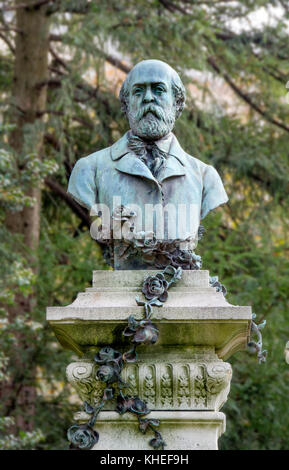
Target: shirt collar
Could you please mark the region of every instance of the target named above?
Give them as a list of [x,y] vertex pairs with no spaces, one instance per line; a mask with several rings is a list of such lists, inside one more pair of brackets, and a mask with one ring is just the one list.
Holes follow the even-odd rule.
[[[169,155],[173,156],[179,160],[182,165],[185,165],[185,153],[181,147],[177,139],[172,132],[168,134],[168,135],[161,139],[160,139],[154,143],[159,147],[159,149],[163,151]],[[128,131],[126,134],[111,146],[111,156],[112,160],[117,160],[124,156],[124,155],[128,153],[132,153],[128,146],[128,139],[131,134],[131,131]]]

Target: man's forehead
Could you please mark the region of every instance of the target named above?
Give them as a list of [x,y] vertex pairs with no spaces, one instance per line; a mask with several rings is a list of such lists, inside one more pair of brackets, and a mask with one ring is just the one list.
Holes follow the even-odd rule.
[[135,84],[158,83],[164,83],[168,85],[171,83],[171,71],[166,67],[162,66],[158,64],[157,65],[153,64],[144,64],[137,67],[132,70],[129,82],[131,88]]

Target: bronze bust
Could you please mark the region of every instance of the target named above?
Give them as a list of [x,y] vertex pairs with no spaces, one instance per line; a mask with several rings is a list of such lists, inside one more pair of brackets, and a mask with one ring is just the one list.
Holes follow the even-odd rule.
[[112,146],[80,159],[75,165],[70,178],[68,191],[76,201],[90,210],[93,215],[101,214],[102,226],[92,224],[91,235],[101,242],[106,242],[114,269],[143,269],[155,267],[160,268],[168,264],[179,265],[184,269],[200,269],[199,257],[192,252],[197,243],[200,221],[213,209],[226,202],[228,198],[219,175],[215,169],[185,152],[172,132],[175,121],[180,115],[184,107],[185,97],[185,88],[177,72],[164,62],[157,60],[144,60],[133,67],[123,84],[120,93],[122,107],[128,118],[130,130]]

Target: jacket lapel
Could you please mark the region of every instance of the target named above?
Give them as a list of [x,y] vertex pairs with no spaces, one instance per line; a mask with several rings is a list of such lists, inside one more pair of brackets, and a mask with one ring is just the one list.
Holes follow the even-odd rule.
[[161,176],[161,181],[171,177],[179,176],[183,176],[186,174],[185,161],[185,153],[178,142],[175,136],[173,135],[170,146],[169,150],[169,154],[163,174]]
[[137,176],[151,180],[157,183],[157,180],[153,176],[151,172],[147,166],[137,157],[132,153],[127,153],[117,162],[115,168],[120,171],[132,175]]
[[170,155],[167,160],[163,173],[161,173],[160,181],[164,181],[166,179],[173,177],[179,176],[183,176],[186,174],[184,166],[180,163],[178,159],[173,156]]
[[186,153],[182,148],[179,143],[176,137],[173,134],[173,139],[172,137],[170,148],[168,153],[170,154],[168,155],[173,155],[185,168],[186,164]]
[[130,150],[127,145],[128,141],[128,132],[127,132],[117,141],[110,147],[110,151],[111,157],[113,161],[120,159],[125,154],[130,152]]
[[[112,146],[111,149],[111,159],[117,162],[115,168],[121,172],[148,179],[158,183],[147,166],[127,147],[127,138],[128,132]],[[169,154],[164,171],[160,179],[161,181],[176,176],[182,176],[186,174],[185,167],[185,154],[174,135],[173,134],[169,150]]]
[[119,171],[132,175],[137,176],[151,180],[158,184],[157,180],[153,176],[149,169],[128,147],[128,131],[125,135],[114,144],[112,145],[111,150],[111,159],[117,162],[115,168]]

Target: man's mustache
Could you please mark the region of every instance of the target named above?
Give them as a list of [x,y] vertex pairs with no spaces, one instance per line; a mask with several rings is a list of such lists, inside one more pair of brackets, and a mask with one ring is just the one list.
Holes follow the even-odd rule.
[[154,104],[146,104],[145,106],[144,104],[137,114],[136,118],[138,120],[142,119],[145,115],[149,113],[149,112],[155,115],[158,119],[165,120],[165,115],[163,110],[161,107]]

